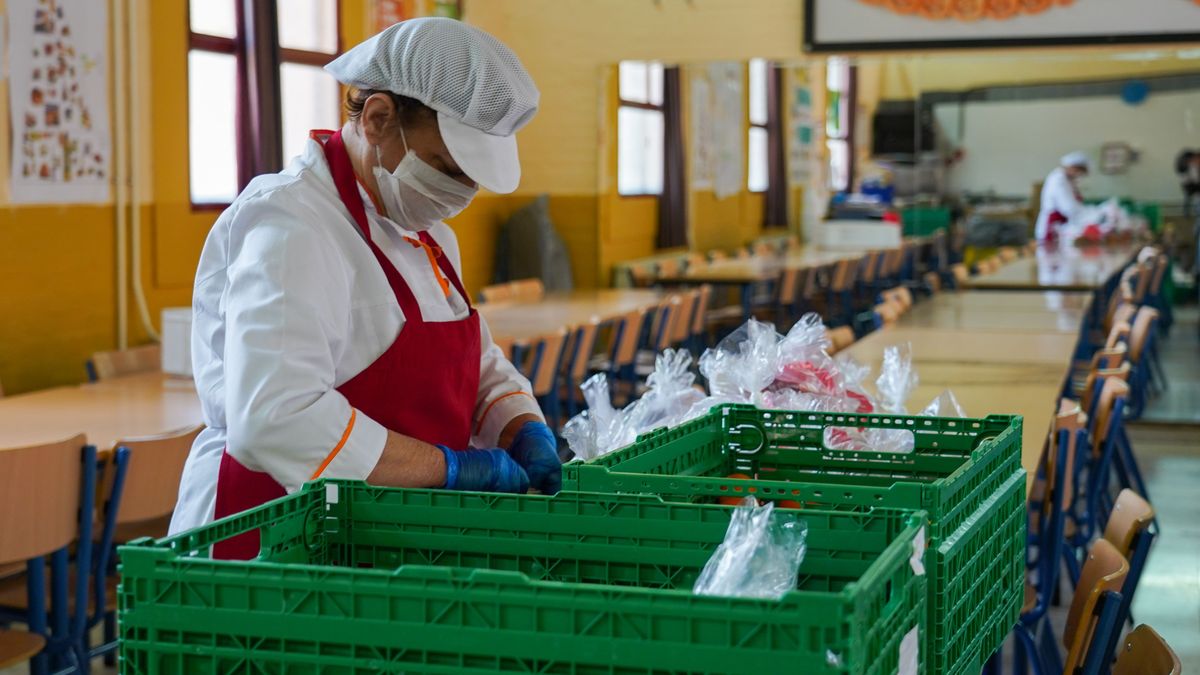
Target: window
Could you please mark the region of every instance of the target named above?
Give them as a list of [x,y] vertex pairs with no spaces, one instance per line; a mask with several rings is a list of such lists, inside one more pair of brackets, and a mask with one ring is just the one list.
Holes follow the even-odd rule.
[[[255,16],[276,16],[275,26],[257,24],[238,9],[245,6],[236,0],[193,0],[189,4],[190,35],[188,61],[189,122],[189,177],[192,204],[229,204],[253,174],[277,169],[302,150],[311,128],[336,128],[340,119],[338,83],[321,69],[338,54],[338,0],[287,0],[276,5],[275,0],[263,0],[255,4]],[[246,50],[254,43],[275,45],[268,59],[247,58]],[[276,105],[255,105],[264,95],[277,99]],[[272,148],[266,161],[261,160],[260,146]],[[261,111],[264,118],[251,118],[253,109]]]
[[827,87],[826,141],[829,154],[829,187],[836,191],[849,190],[853,184],[854,172],[854,110],[856,106],[856,69],[847,59],[834,57],[827,60]]
[[617,136],[618,144],[618,192],[622,195],[661,195],[663,188],[664,140],[663,91],[663,68],[661,63],[626,61],[619,64],[619,99]]
[[335,58],[338,52],[338,3],[330,0],[283,0],[287,10],[278,13],[278,38],[280,49],[280,87],[283,163],[302,153],[311,129],[333,129],[339,126],[340,116],[339,86],[336,80],[323,71],[323,67]]
[[747,187],[750,192],[764,192],[768,189],[769,181],[768,125],[770,114],[768,100],[768,85],[769,63],[764,59],[752,59],[749,64],[749,114]]

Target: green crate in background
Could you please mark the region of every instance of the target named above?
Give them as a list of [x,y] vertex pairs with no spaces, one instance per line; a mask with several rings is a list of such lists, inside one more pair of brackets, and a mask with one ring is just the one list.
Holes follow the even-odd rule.
[[[900,667],[901,649],[914,646],[923,673],[926,578],[913,563],[925,534],[925,514],[883,508],[864,513],[806,510],[807,548],[795,589],[779,601],[695,596],[690,590],[699,572],[725,534],[732,507],[669,503],[647,495],[562,493],[554,497],[379,488],[351,481],[317,481],[288,497],[160,542],[144,539],[122,547],[119,604],[122,673],[493,673],[604,674],[789,672],[891,675]],[[262,536],[260,558],[246,562],[210,560],[207,551],[218,541],[257,528]]]
[[901,219],[903,236],[927,236],[949,227],[951,223],[951,211],[947,207],[909,206],[901,209]]
[[[1018,620],[1024,584],[1025,509],[1024,504],[1025,474],[1021,467],[1021,417],[998,414],[979,419],[758,410],[754,406],[726,404],[676,428],[654,430],[627,447],[585,463],[564,466],[565,489],[654,494],[682,502],[710,502],[722,497],[752,494],[766,500],[790,500],[821,508],[860,510],[883,507],[928,511],[931,538],[929,626],[926,643],[930,673],[944,674],[977,671]],[[829,450],[824,443],[827,428],[862,427],[909,430],[914,435],[913,453]],[[750,480],[727,478],[736,473],[752,476]]]

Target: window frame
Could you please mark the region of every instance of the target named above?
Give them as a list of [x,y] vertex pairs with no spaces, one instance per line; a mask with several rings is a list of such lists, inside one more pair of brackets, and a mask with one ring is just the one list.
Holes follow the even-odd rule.
[[[746,160],[746,189],[749,194],[764,195],[769,191],[771,178],[770,163],[770,137],[769,128],[773,122],[772,117],[778,116],[778,112],[770,104],[769,85],[768,83],[775,67],[774,63],[767,59],[761,59],[765,71],[764,76],[762,96],[765,98],[763,107],[766,111],[766,118],[760,123],[754,121],[750,114],[750,71],[753,61],[747,62],[747,118],[746,141],[747,145]],[[751,189],[749,185],[751,136],[755,128],[761,129],[763,134],[767,134],[767,154],[765,158],[767,165],[764,170],[766,177],[766,185],[760,190]]]
[[[827,168],[830,173],[829,189],[841,192],[851,192],[854,186],[856,170],[855,146],[856,142],[857,76],[857,65],[846,58],[845,90],[836,90],[841,95],[842,103],[839,112],[845,116],[844,124],[839,124],[838,133],[830,133],[827,126],[824,130],[827,153],[831,142],[844,143],[846,154],[846,187],[838,189],[832,185],[832,154],[827,159]],[[831,61],[826,61],[827,70]],[[826,76],[828,81],[828,71]]]
[[[649,103],[649,95],[646,102],[629,100],[622,97],[620,91],[620,64],[618,64],[617,91],[618,89],[616,119],[619,120],[621,108],[635,108],[657,112],[662,120],[665,133],[665,116],[664,107],[661,102],[664,97],[665,91],[659,91],[659,104]],[[658,199],[662,197],[664,191],[652,192],[623,193],[620,189],[620,164],[619,160],[620,152],[620,126],[618,121],[616,125],[617,151],[618,159],[617,163],[616,190],[619,198],[640,199],[651,198]],[[665,66],[655,60],[647,60],[639,61],[631,59],[630,62],[639,62],[647,65],[654,64],[661,65],[665,73]],[[665,160],[665,138],[664,140],[664,164]],[[660,86],[662,83],[662,78],[660,78]]]
[[[189,0],[185,12],[187,19],[186,31],[188,36],[186,58],[193,51],[200,51],[231,55],[235,58],[236,88],[241,89],[247,80],[252,82],[254,74],[249,72],[252,60],[247,58],[246,51],[250,41],[246,38],[247,23],[243,2],[239,0],[227,0],[235,5],[235,37],[227,37],[197,32],[191,28],[190,2],[212,0]],[[342,0],[332,0],[336,19],[335,34],[336,40],[335,51],[331,53],[293,48],[286,48],[279,44],[277,27],[273,27],[275,60],[272,65],[276,71],[274,80],[281,81],[281,66],[286,63],[319,67],[323,67],[336,58],[344,51]],[[231,202],[197,202],[192,199],[190,161],[191,149],[189,144],[188,152],[187,193],[192,212],[219,211],[227,209]],[[282,111],[261,130],[259,136],[279,133],[283,126]],[[240,121],[235,121],[238,147],[250,142]],[[191,72],[185,64],[186,84],[190,83]],[[257,0],[275,3],[274,14],[278,17],[278,2],[274,0]],[[239,175],[239,194],[245,186]],[[239,100],[238,106],[246,105],[244,101]]]

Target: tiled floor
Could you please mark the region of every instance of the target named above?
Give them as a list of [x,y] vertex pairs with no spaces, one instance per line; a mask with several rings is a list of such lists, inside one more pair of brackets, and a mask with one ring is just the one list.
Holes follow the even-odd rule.
[[1183,423],[1200,425],[1200,332],[1197,327],[1200,316],[1200,307],[1191,305],[1175,309],[1175,324],[1168,339],[1160,342],[1160,356],[1168,378],[1169,388],[1162,397],[1147,407],[1144,417],[1145,423]]

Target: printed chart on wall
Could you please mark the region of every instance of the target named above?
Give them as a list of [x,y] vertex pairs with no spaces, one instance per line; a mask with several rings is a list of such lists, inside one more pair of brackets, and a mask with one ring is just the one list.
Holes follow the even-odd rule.
[[8,0],[10,86],[9,91],[13,141],[11,176],[13,203],[84,203],[109,201],[111,133],[108,117],[107,42],[107,3],[90,0]]

